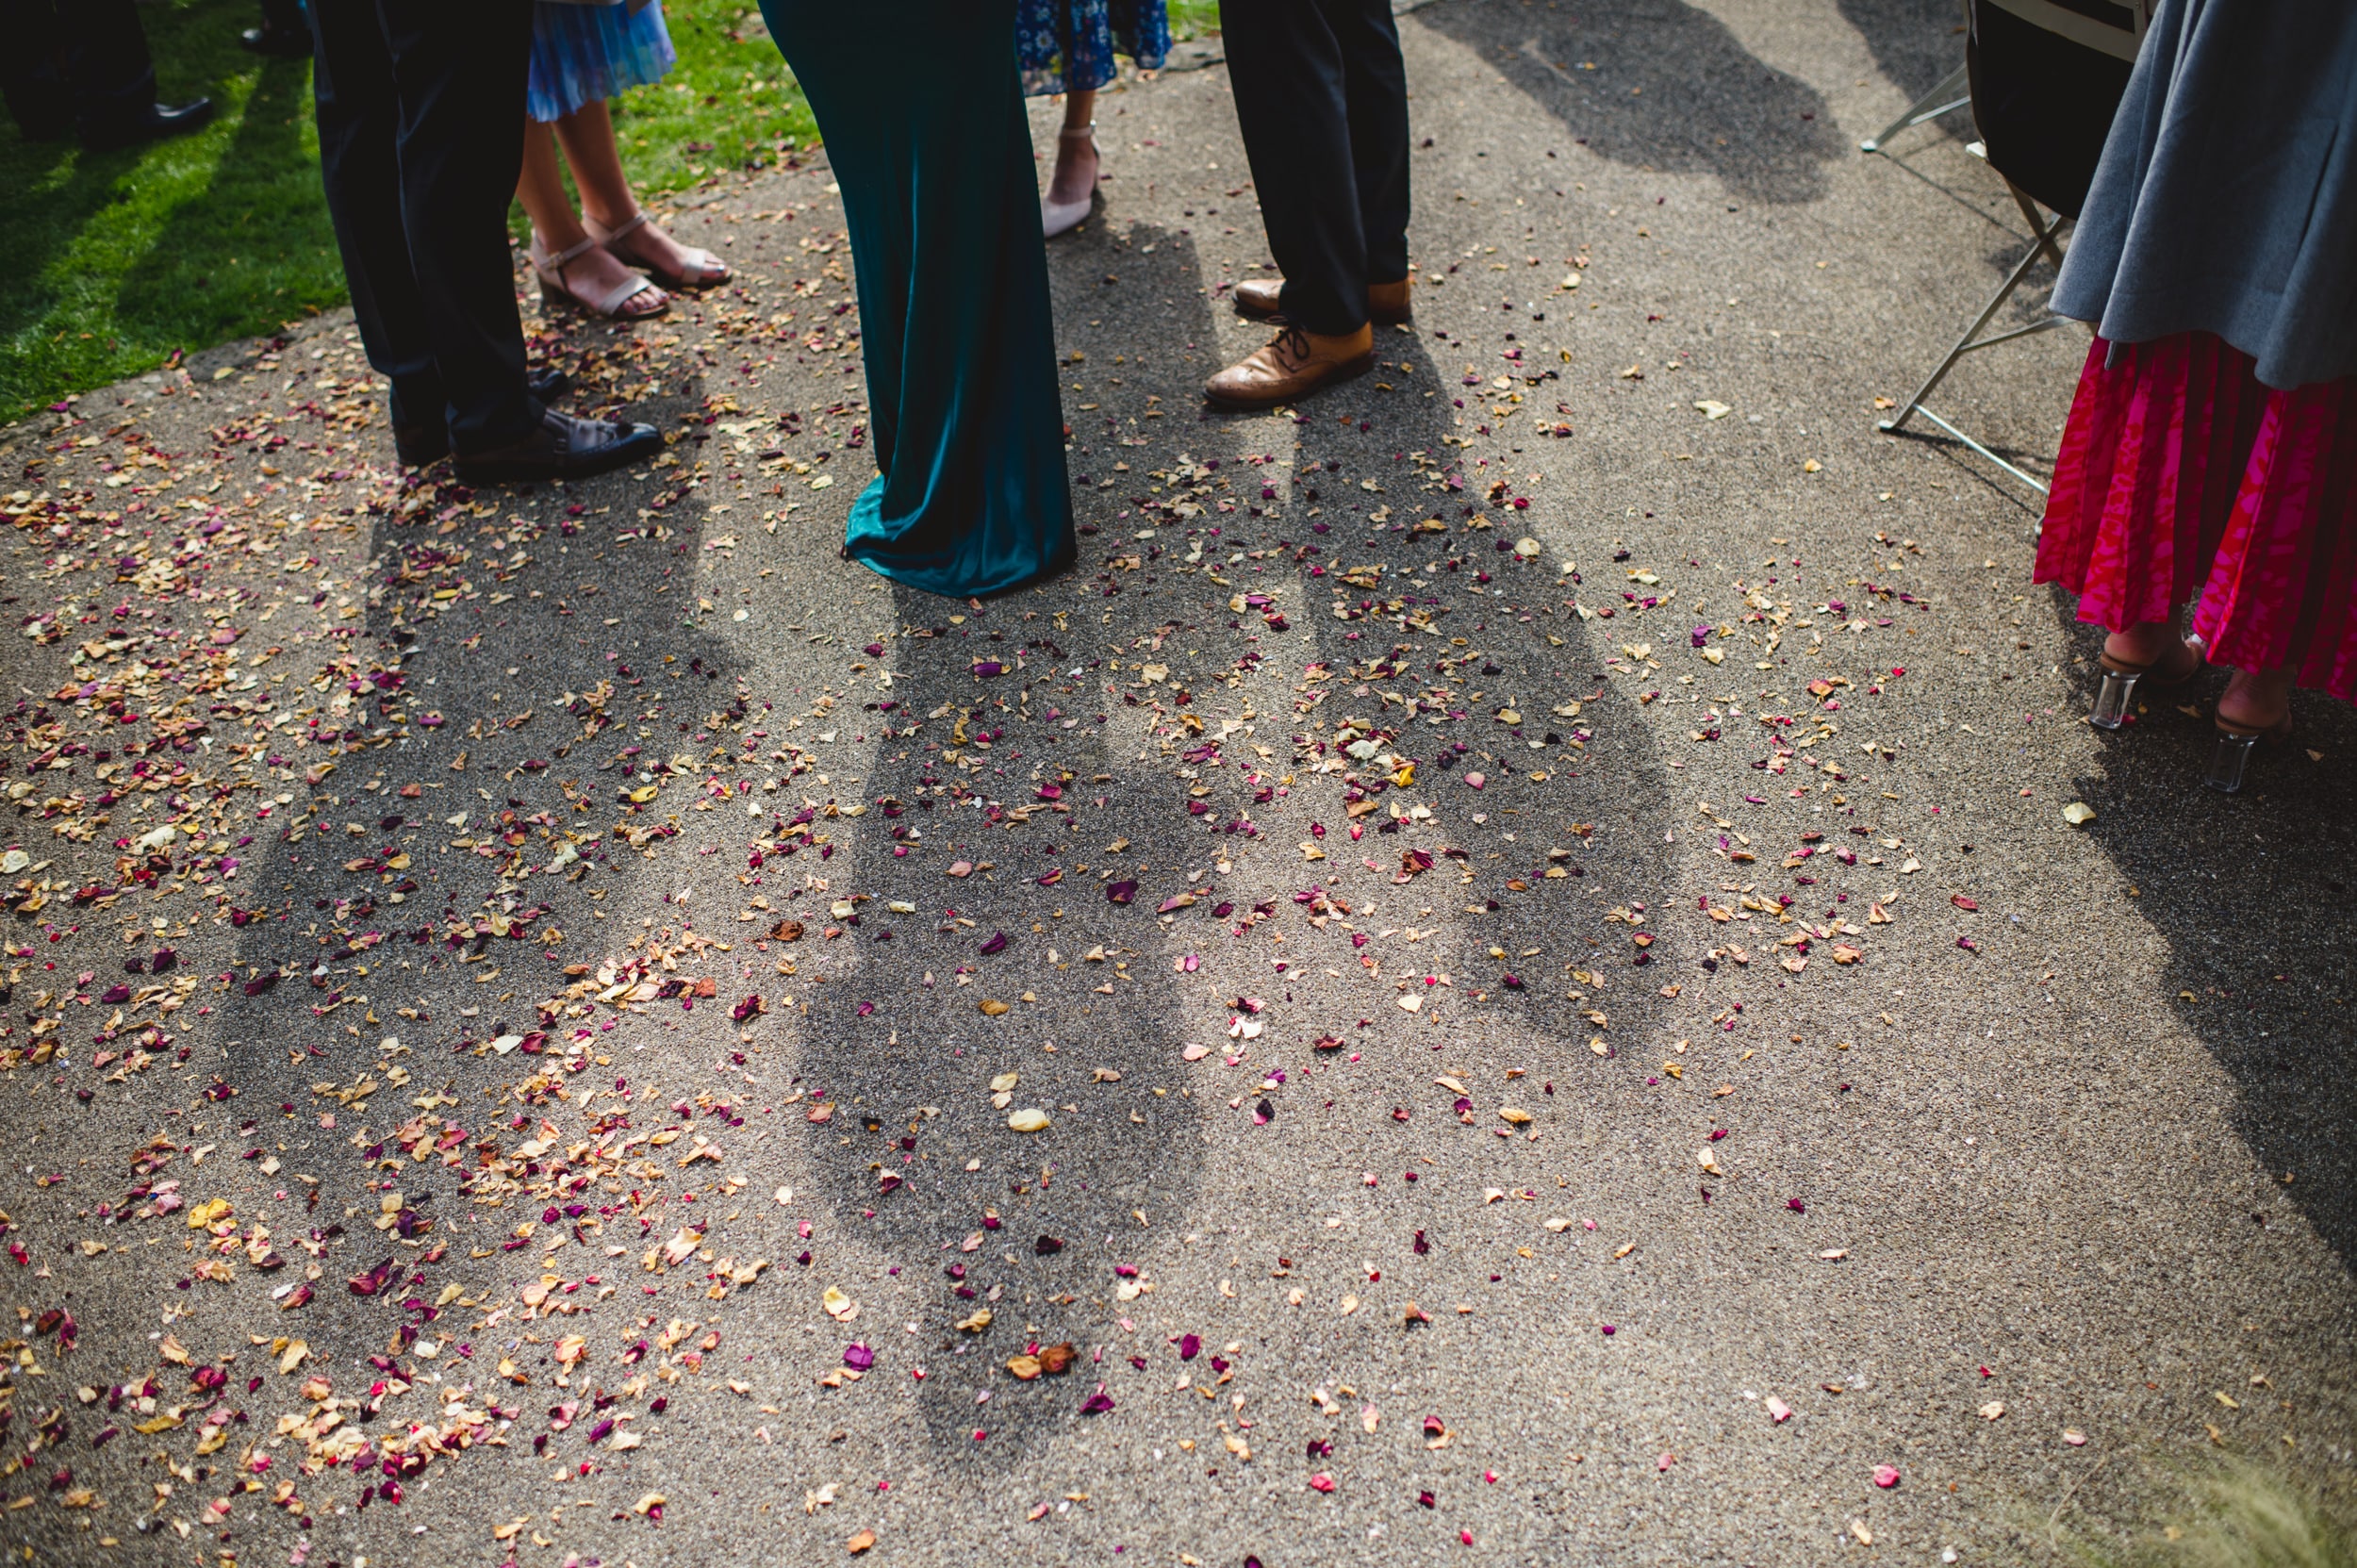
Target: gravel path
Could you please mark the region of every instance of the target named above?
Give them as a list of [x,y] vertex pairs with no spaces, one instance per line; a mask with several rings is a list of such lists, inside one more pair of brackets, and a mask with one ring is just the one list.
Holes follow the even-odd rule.
[[[1416,112],[1417,314],[1371,377],[1277,416],[1206,417],[1196,385],[1259,338],[1224,296],[1267,259],[1220,66],[1110,94],[1103,210],[1052,255],[1084,553],[1071,578],[975,607],[894,591],[835,557],[845,507],[870,472],[848,251],[824,162],[727,179],[679,204],[682,237],[727,254],[745,283],[634,334],[550,321],[540,349],[678,434],[654,468],[526,496],[404,485],[347,320],[212,354],[5,435],[10,756],[4,1299],[17,1309],[0,1535],[36,1562],[644,1564],[786,1560],[1259,1563],[2036,1561],[2067,1532],[2151,1527],[2175,1467],[2223,1443],[2349,1491],[2352,1422],[2349,882],[2350,714],[2303,698],[2300,739],[2235,801],[2203,792],[2207,697],[2103,737],[2085,727],[2097,642],[2030,573],[2036,498],[1969,454],[1873,430],[2026,242],[1995,176],[1936,126],[1871,159],[1854,146],[1953,62],[1946,5],[1665,4],[1618,16],[1503,0],[1448,0],[1403,20]],[[2074,330],[1998,349],[1959,373],[1940,410],[2042,473],[2084,346]]]

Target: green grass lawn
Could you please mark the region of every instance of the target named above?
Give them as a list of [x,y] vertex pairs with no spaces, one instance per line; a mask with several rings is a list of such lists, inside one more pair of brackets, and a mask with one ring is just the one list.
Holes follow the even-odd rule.
[[1218,31],[1218,0],[1166,0],[1168,16],[1175,38],[1183,39],[1204,36]]
[[[344,303],[343,278],[320,186],[307,61],[259,60],[239,47],[238,33],[259,19],[251,0],[162,0],[140,8],[166,102],[210,94],[219,118],[201,133],[147,147],[93,155],[73,140],[29,143],[0,115],[0,253],[23,276],[0,295],[0,423],[10,422],[63,396],[140,373],[223,340],[272,331],[288,321]],[[668,79],[626,94],[615,110],[627,168],[642,192],[674,190],[723,171],[774,158],[782,141],[807,142],[815,133],[805,105],[746,0],[666,0],[665,12],[680,62]],[[1216,0],[1172,0],[1171,21],[1180,38],[1214,29]]]
[[[167,102],[209,93],[220,109],[216,122],[199,134],[130,151],[89,154],[74,141],[29,142],[0,116],[0,250],[25,275],[0,296],[0,422],[9,422],[62,396],[169,364],[174,354],[275,329],[290,319],[344,303],[344,282],[320,186],[307,61],[261,60],[239,48],[237,33],[258,19],[251,0],[173,0],[140,8]],[[633,179],[646,191],[674,190],[813,135],[810,118],[775,49],[751,23],[758,13],[741,0],[668,0],[666,10],[680,65],[664,82],[632,91],[618,105],[617,124]]]

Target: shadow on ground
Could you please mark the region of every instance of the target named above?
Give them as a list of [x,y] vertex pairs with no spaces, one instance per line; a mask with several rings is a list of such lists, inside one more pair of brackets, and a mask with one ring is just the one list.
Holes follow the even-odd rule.
[[[234,126],[217,125],[167,143],[103,153],[84,151],[74,140],[33,143],[0,119],[0,184],[10,195],[0,227],[21,280],[0,303],[0,415],[15,416],[34,388],[92,386],[166,357],[176,347],[195,352],[240,335],[271,332],[282,322],[343,300],[343,285],[309,139],[307,61],[257,60],[239,47],[238,34],[256,19],[247,0],[141,5],[139,17],[157,69],[159,96],[172,103],[206,93]],[[168,212],[137,205],[162,190],[178,198]]]
[[[587,1187],[580,1212],[546,1225],[527,1252],[508,1229],[540,1212],[470,1212],[476,1145],[528,1137],[533,1119],[642,1076],[629,1050],[675,1027],[663,1001],[598,1031],[607,1013],[563,1017],[564,966],[609,955],[628,934],[595,910],[660,910],[688,870],[643,864],[609,822],[665,824],[700,774],[668,720],[728,705],[734,668],[725,645],[683,619],[705,520],[696,493],[669,497],[625,553],[613,550],[616,521],[656,499],[644,475],[618,476],[560,493],[510,490],[478,515],[462,485],[381,490],[378,506],[317,520],[358,558],[353,587],[371,590],[363,623],[275,652],[272,683],[316,692],[316,727],[293,720],[268,735],[276,808],[230,885],[241,916],[235,933],[190,932],[178,962],[204,966],[213,1016],[183,1035],[220,1042],[217,1059],[131,1076],[124,1092],[144,1128],[209,1121],[204,1141],[270,1164],[223,1173],[173,1164],[194,1186],[225,1187],[276,1246],[231,1258],[235,1271],[262,1271],[231,1291],[194,1277],[178,1248],[150,1270],[151,1287],[71,1301],[95,1345],[146,1343],[159,1309],[191,1339],[239,1345],[249,1329],[298,1335],[375,1446],[428,1418],[436,1366],[479,1377],[501,1349],[486,1336],[484,1362],[420,1359],[454,1326],[444,1285],[508,1298],[553,1246],[569,1274],[616,1271],[657,1236],[617,1185]],[[296,1512],[326,1557],[370,1549],[370,1536],[428,1519],[472,1531],[384,1446],[354,1473],[305,1476]],[[489,585],[519,553],[552,560],[561,546],[578,562],[554,593],[435,598],[449,584]],[[563,1074],[559,1053],[578,1028],[618,1061],[612,1073]],[[184,765],[167,801],[207,790],[220,765],[190,743]],[[551,699],[609,686],[611,729],[582,736],[582,704]],[[112,1463],[147,1464],[119,1446],[82,1467],[92,1484],[140,1486]],[[237,1422],[273,1420],[288,1395],[255,1379]],[[381,1184],[402,1213],[391,1230],[354,1201]],[[538,1384],[548,1384],[547,1344],[506,1344]],[[656,700],[668,713],[656,738],[636,739],[636,706]],[[423,851],[450,837],[472,837],[478,854],[453,861]],[[668,781],[656,805],[617,800],[645,781]],[[537,1076],[513,1042],[547,1032]],[[582,838],[579,862],[551,861],[564,829]],[[406,1490],[410,1517],[384,1524],[385,1501]],[[388,740],[388,709],[410,714],[410,738]],[[621,1101],[651,1131],[672,1113]],[[659,406],[701,405],[693,381]],[[363,1079],[378,1084],[374,1098],[334,1096]],[[625,1370],[596,1369],[599,1395]],[[143,963],[149,942],[122,949]]]
[[326,298],[339,286],[339,264],[308,133],[311,64],[306,60],[270,59],[242,108],[233,141],[215,165],[208,184],[172,209],[151,249],[123,278],[114,307],[115,319],[126,332],[157,341],[176,336],[196,348],[237,335],[258,318],[294,316],[311,301],[271,291],[268,279],[284,273],[255,265],[264,256],[310,256]]
[[[1000,1365],[1025,1348],[1089,1339],[1129,1265],[1194,1210],[1204,1138],[1180,1047],[1214,1037],[1211,999],[1174,965],[1176,936],[1155,909],[1204,853],[1188,840],[1185,793],[1167,765],[1139,766],[1136,715],[1096,689],[1107,643],[1158,643],[1178,630],[1149,591],[1074,591],[1120,530],[1088,490],[1114,459],[1091,452],[1088,412],[1073,407],[1075,510],[1086,531],[1076,574],[975,607],[896,586],[892,681],[869,704],[887,726],[920,720],[938,749],[899,751],[888,729],[862,791],[878,813],[832,883],[863,891],[854,966],[818,989],[804,1025],[799,1071],[843,1109],[808,1131],[808,1162],[825,1180],[840,1228],[873,1242],[938,1294],[915,1400],[935,1460],[977,1482],[1034,1463],[1048,1442],[1077,1422],[1109,1367],[1011,1385]],[[1159,340],[1204,337],[1194,244],[1168,230],[1132,231],[1117,275],[1097,253],[1101,238],[1053,252],[1059,322],[1190,280]],[[1053,1128],[1031,1139],[1014,1134],[1007,1118],[1024,1108],[1047,1112]],[[965,916],[967,903],[1027,915],[1012,928]],[[1019,900],[983,884],[1028,883]],[[1140,1138],[1158,1152],[1141,1164]]]
[[1676,173],[1708,173],[1720,179],[1730,196],[1782,205],[1814,202],[1827,193],[1826,166],[1855,152],[1840,135],[1821,95],[1805,81],[1758,61],[1714,16],[1678,0],[1650,0],[1640,8],[1542,12],[1484,0],[1446,0],[1417,11],[1417,22],[1468,47],[1566,126],[1584,146],[1617,162]]
[[[1961,6],[1948,0],[1837,0],[1842,17],[1866,42],[1879,70],[1913,103],[1964,62],[1966,36]],[[1973,132],[1970,110],[1962,108],[1903,133],[1905,138],[1968,140]],[[1901,155],[1909,150],[1910,143],[1894,138]]]
[[[954,602],[896,588],[893,612],[904,632],[883,719],[931,718],[943,750],[904,751],[873,767],[862,788],[880,815],[829,881],[864,894],[847,941],[859,955],[813,998],[799,1069],[839,1110],[808,1131],[808,1165],[820,1173],[840,1228],[886,1252],[937,1294],[916,1400],[935,1458],[958,1469],[992,1475],[1029,1461],[1042,1443],[1076,1420],[1096,1383],[1089,1368],[1011,1387],[999,1365],[1027,1347],[1088,1340],[1143,1236],[1139,1213],[1165,1225],[1191,1209],[1203,1141],[1178,1048],[1188,1036],[1148,890],[1114,906],[1106,887],[1168,882],[1185,850],[1169,827],[1184,817],[1174,783],[1116,758],[1118,731],[1095,721],[1102,700],[1058,680],[1103,627],[1071,630],[1027,593],[1006,596],[951,626]],[[1053,1129],[1030,1138],[1009,1130],[1011,1114],[1044,1111]],[[989,883],[1048,883],[1015,902]],[[1054,805],[1106,806],[1071,818]],[[1157,1150],[1150,1164],[1138,1161],[1140,1139]]]
[[[2345,913],[2357,883],[2357,832],[2348,819],[2345,777],[2332,763],[2357,749],[2357,714],[2323,693],[2295,692],[2293,713],[2299,728],[2290,745],[2256,758],[2244,793],[2225,797],[2203,784],[2216,737],[2210,718],[2227,673],[2213,668],[2187,689],[2144,698],[2134,724],[2102,739],[2107,773],[2077,779],[2073,786],[2100,814],[2087,830],[2134,889],[2139,912],[2170,949],[2163,970],[2180,1023],[2207,1048],[2238,1090],[2237,1130],[2281,1202],[2301,1214],[2349,1268],[2357,1263],[2357,1091],[2347,1071],[2348,1032],[2317,1032],[2311,1021],[2357,1002],[2357,944]],[[2047,587],[2052,612],[2080,654],[2075,701],[2085,712],[2096,695],[2102,629],[2077,622],[2071,596]],[[2261,1229],[2283,1217],[2262,1199],[2246,1223]],[[2261,919],[2271,936],[2263,949],[2248,934]],[[2134,1031],[2103,1045],[2133,1044]]]

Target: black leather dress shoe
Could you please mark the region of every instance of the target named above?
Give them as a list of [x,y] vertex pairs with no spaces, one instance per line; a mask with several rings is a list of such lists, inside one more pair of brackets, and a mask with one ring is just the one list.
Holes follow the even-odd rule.
[[446,427],[437,425],[395,426],[393,432],[397,462],[404,468],[424,468],[449,455],[450,448]]
[[635,422],[577,419],[551,409],[545,412],[540,424],[522,440],[486,452],[455,456],[456,476],[470,483],[525,482],[587,477],[651,457],[663,449],[662,434],[652,425]]
[[[450,449],[446,427],[438,425],[396,425],[393,431],[397,459],[403,467],[417,468],[426,467],[449,454]],[[531,371],[526,380],[531,395],[545,405],[567,398],[575,387],[569,372],[552,367]]]
[[288,58],[309,58],[313,52],[313,41],[307,29],[266,25],[246,29],[240,35],[240,44],[250,52],[266,57]]
[[150,105],[141,112],[97,126],[85,125],[81,134],[85,145],[94,150],[112,150],[184,134],[199,129],[212,119],[214,107],[210,98],[200,97],[179,106]]

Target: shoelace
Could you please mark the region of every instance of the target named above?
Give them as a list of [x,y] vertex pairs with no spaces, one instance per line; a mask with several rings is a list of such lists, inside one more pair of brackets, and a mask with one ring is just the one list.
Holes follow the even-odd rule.
[[1280,362],[1288,362],[1286,368],[1296,368],[1310,357],[1310,347],[1307,332],[1296,324],[1287,324],[1271,345],[1278,350]]

